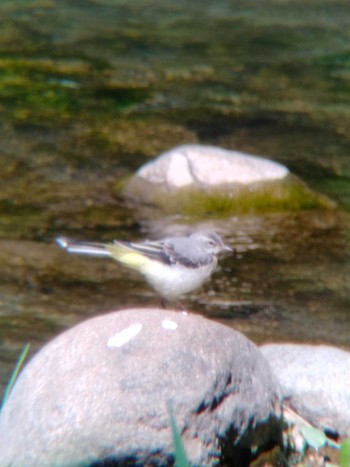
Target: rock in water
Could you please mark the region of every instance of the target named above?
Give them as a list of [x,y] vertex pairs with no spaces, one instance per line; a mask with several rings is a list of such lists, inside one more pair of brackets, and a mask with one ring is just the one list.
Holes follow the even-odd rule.
[[300,209],[314,207],[323,204],[327,204],[323,198],[310,190],[304,183],[295,176],[291,175],[286,167],[276,162],[260,157],[211,146],[199,145],[182,145],[162,154],[154,160],[144,165],[125,184],[122,191],[124,197],[136,203],[153,204],[169,212],[184,212],[188,214],[202,215],[209,213],[253,212],[260,211]]
[[138,170],[137,176],[155,184],[162,184],[168,189],[179,188],[189,186],[196,186],[200,188],[216,187],[228,184],[242,184],[246,185],[261,182],[265,182],[273,180],[280,180],[286,177],[289,173],[288,169],[280,164],[270,160],[236,151],[228,150],[217,147],[196,145],[182,145],[162,154],[154,161],[148,163]]

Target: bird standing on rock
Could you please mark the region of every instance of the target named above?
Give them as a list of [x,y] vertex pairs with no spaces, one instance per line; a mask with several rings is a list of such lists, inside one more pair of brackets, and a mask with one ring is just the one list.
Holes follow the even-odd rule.
[[112,258],[125,265],[142,273],[148,282],[162,298],[162,305],[165,301],[179,299],[182,295],[190,292],[201,286],[211,275],[218,264],[217,255],[224,251],[233,252],[231,248],[225,244],[219,235],[212,231],[199,231],[189,236],[169,237],[158,241],[132,242],[122,242],[116,240],[112,243],[97,243],[71,240],[62,236],[56,239],[58,245],[71,253]]

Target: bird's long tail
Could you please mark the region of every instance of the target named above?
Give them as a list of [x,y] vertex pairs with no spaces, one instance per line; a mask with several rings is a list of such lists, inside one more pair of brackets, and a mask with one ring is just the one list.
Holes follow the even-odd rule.
[[107,244],[100,243],[80,241],[73,240],[63,237],[56,238],[56,243],[62,248],[66,250],[67,252],[98,257],[110,257],[117,261],[118,261],[133,269],[140,270],[150,261],[145,255],[138,252],[133,247],[126,243],[115,241],[112,243],[105,243]]
[[56,243],[62,248],[71,253],[75,253],[85,255],[97,256],[102,257],[110,257],[112,256],[106,244],[100,243],[89,242],[72,240],[64,237],[60,237],[56,239]]

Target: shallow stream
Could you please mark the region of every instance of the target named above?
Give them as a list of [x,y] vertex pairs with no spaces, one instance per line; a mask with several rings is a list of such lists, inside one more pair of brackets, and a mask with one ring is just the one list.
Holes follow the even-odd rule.
[[[0,7],[0,263],[0,382],[3,388],[22,348],[29,341],[32,354],[57,333],[96,314],[126,307],[159,305],[156,297],[139,276],[110,261],[69,256],[56,246],[53,239],[60,235],[97,240],[158,238],[204,227],[216,228],[235,249],[235,255],[224,258],[210,283],[184,300],[188,308],[240,330],[257,343],[283,341],[328,343],[350,349],[350,8],[347,1],[303,0],[186,1],[106,0],[83,1],[34,0],[17,2],[3,1]],[[219,220],[210,215],[205,219],[188,219],[181,216],[165,217],[159,212],[141,212],[128,206],[115,194],[117,182],[166,149],[189,142],[206,143],[256,154],[280,161],[312,187],[336,202],[336,208],[327,210],[236,216]]]

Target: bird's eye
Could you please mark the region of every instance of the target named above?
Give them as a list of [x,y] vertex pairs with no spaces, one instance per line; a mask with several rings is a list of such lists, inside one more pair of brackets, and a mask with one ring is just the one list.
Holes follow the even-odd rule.
[[215,244],[216,243],[212,240],[209,240],[208,243],[210,246],[214,246]]

